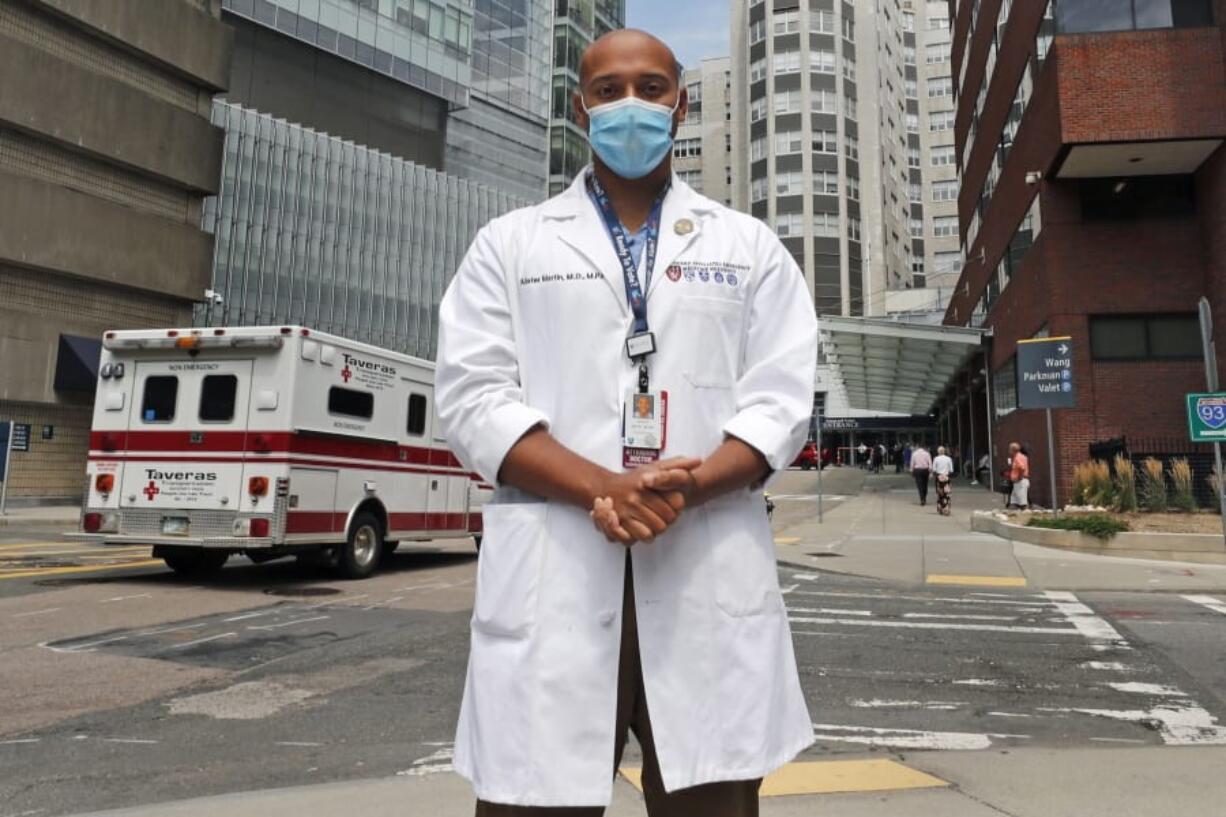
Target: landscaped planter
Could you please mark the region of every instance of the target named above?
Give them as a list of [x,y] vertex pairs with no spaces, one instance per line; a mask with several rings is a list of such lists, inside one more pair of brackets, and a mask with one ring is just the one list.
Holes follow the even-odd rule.
[[1085,553],[1171,561],[1180,561],[1207,564],[1226,564],[1226,545],[1221,535],[1142,532],[1124,532],[1104,540],[1075,531],[1038,528],[1015,524],[994,513],[978,512],[972,515],[972,530],[992,534],[1009,540]]

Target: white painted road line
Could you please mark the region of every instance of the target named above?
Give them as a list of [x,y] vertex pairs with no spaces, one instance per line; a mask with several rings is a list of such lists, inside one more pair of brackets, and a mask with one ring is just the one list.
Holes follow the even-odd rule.
[[[1025,626],[1009,626],[982,624],[967,624],[935,622],[841,619],[808,615],[804,616],[789,616],[789,622],[805,624],[829,624],[849,626],[864,626],[890,628],[992,632],[1019,634],[1065,635],[1077,635],[1078,631],[1074,629]],[[819,612],[815,610],[793,610],[802,613]]]
[[824,597],[870,599],[881,601],[917,601],[927,603],[939,603],[985,605],[1004,605],[1032,611],[1050,609],[1053,605],[1048,602],[1019,600],[1013,601],[977,598],[947,597],[877,593],[860,593],[825,591],[803,591],[796,591],[795,595],[804,595]]
[[102,741],[109,743],[147,745],[156,745],[160,742],[156,740],[118,738],[103,738]]
[[60,606],[55,608],[48,608],[40,610],[27,612],[24,613],[12,614],[11,618],[21,618],[41,615],[62,610]]
[[87,642],[79,644],[75,644],[69,647],[58,647],[43,643],[38,646],[60,653],[78,653],[94,651],[95,648],[104,644],[126,640],[127,636],[118,636],[91,642]]
[[1205,607],[1208,609],[1226,616],[1226,603],[1214,597],[1206,595],[1185,595],[1181,597],[1186,600]]
[[915,613],[903,613],[903,619],[950,619],[974,621],[1016,621],[1018,616],[975,615],[969,614],[916,613]]
[[1144,725],[1151,728],[1156,727],[1165,745],[1178,746],[1207,745],[1226,745],[1226,729],[1207,711],[1193,701],[1169,701],[1148,710],[1113,710],[1086,708],[1043,708],[1039,711],[1061,713],[1077,713]]
[[994,738],[1007,739],[1028,739],[1030,735],[986,733],[948,732],[826,724],[814,724],[814,740],[908,749],[958,750],[981,750],[990,748]]
[[140,594],[127,596],[120,596],[102,600],[99,603],[105,604],[141,598],[150,598],[153,596],[149,593]]
[[291,747],[321,747],[325,744],[318,742],[294,741],[278,741],[273,745]]
[[206,643],[225,638],[233,637],[237,636],[237,632],[227,632],[190,641],[168,647],[167,649],[182,649],[200,644]]
[[330,616],[324,615],[293,620],[277,624],[267,625],[248,625],[247,629],[252,630],[272,630],[304,623],[325,620],[330,618]]
[[1131,646],[1115,628],[1078,599],[1073,593],[1065,591],[1046,591],[1045,595],[1057,609],[1090,643],[1091,648],[1097,651],[1105,651],[1113,649],[1132,650]]
[[34,744],[39,743],[41,739],[35,738],[28,739],[20,739],[0,740],[0,746],[8,745],[29,744]]

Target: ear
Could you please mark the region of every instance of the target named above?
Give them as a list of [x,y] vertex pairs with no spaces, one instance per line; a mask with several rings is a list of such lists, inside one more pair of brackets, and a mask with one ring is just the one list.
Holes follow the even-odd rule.
[[686,120],[688,113],[688,91],[685,85],[681,85],[679,92],[679,101],[673,124],[672,135],[675,138],[680,125]]
[[589,128],[589,117],[584,107],[582,93],[581,89],[578,89],[573,93],[571,102],[574,119],[579,128],[586,132]]

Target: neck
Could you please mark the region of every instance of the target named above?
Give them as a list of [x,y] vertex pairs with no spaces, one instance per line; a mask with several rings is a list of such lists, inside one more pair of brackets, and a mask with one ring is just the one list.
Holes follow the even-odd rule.
[[619,177],[600,161],[599,157],[593,157],[594,170],[598,179],[608,195],[614,210],[622,224],[632,232],[637,232],[646,221],[657,196],[671,178],[671,155],[654,170],[643,178],[631,180]]

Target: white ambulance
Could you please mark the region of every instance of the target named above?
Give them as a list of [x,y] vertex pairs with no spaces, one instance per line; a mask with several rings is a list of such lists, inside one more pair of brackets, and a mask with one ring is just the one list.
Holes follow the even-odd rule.
[[433,405],[433,363],[299,327],[270,327],[114,331],[104,334],[80,537],[106,545],[146,544],[175,571],[197,574],[219,569],[231,554],[241,553],[258,562],[290,555],[331,562],[344,577],[365,578],[400,541],[469,537],[481,537],[480,507],[493,489],[461,465],[440,437]]

